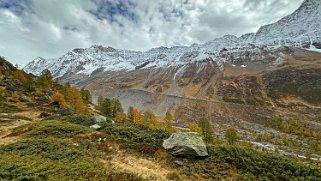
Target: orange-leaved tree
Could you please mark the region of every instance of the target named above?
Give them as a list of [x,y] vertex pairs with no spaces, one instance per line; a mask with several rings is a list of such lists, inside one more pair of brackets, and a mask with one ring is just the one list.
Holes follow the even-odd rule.
[[142,124],[143,120],[142,114],[140,112],[137,108],[133,107],[129,107],[128,114],[128,119],[138,124]]
[[59,92],[55,92],[51,97],[50,103],[54,103],[59,105],[63,107],[68,107],[68,105],[66,101],[65,100],[64,95]]
[[85,105],[84,105],[80,91],[75,87],[71,86],[70,89],[67,90],[67,101],[71,107],[75,110],[79,112],[84,112],[85,110]]

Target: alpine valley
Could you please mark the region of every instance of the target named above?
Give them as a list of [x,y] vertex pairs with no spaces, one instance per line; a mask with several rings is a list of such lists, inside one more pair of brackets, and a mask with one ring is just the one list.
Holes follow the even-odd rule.
[[305,0],[299,8],[291,14],[272,24],[262,26],[256,33],[250,33],[238,37],[229,35],[209,41],[203,44],[194,44],[190,46],[162,47],[154,48],[144,52],[118,49],[96,45],[84,49],[78,48],[72,50],[58,58],[48,59],[39,57],[27,64],[25,71],[38,75],[45,69],[50,70],[54,78],[62,82],[70,82],[78,87],[90,90],[95,97],[102,96],[119,99],[126,111],[131,105],[143,110],[151,110],[162,117],[168,110],[174,113],[174,126],[186,128],[191,121],[197,120],[206,115],[209,119],[215,133],[220,137],[227,128],[232,126],[242,133],[241,139],[250,140],[254,143],[265,148],[270,148],[280,144],[284,154],[304,154],[305,146],[309,142],[305,139],[298,140],[300,147],[286,151],[293,146],[278,143],[282,139],[272,138],[264,142],[266,136],[277,134],[281,138],[285,135],[287,139],[296,140],[299,136],[276,125],[275,120],[284,123],[289,121],[298,122],[304,120],[304,129],[319,133],[321,129],[321,0]]

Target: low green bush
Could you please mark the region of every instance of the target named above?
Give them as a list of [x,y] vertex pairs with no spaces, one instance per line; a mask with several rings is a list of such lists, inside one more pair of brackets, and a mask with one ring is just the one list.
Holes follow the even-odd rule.
[[57,111],[55,112],[58,114],[62,116],[66,116],[75,114],[76,112],[75,111],[71,109],[66,108],[64,109],[60,109]]
[[259,180],[317,180],[321,178],[321,170],[309,167],[300,163],[291,160],[287,158],[266,153],[258,152],[257,151],[245,148],[231,147],[209,147],[208,149],[210,156],[203,161],[209,163],[214,163],[218,165],[222,165],[226,164],[227,168],[237,168],[238,172],[243,175],[247,175],[249,179],[250,178],[255,178]]
[[38,155],[44,158],[47,158],[52,160],[69,159],[77,159],[84,156],[84,153],[83,153],[78,149],[74,146],[72,146],[65,142],[54,140],[27,140],[25,141],[19,142],[8,145],[7,145],[0,147],[0,153],[6,153],[10,152],[15,153],[20,156],[34,155]]
[[152,129],[146,126],[131,123],[125,124],[117,123],[115,124],[106,124],[104,128],[100,131],[102,131],[110,135],[116,139],[120,140],[124,142],[135,144],[146,144],[157,147],[161,147],[162,144],[164,139],[167,139],[170,135],[170,133],[163,131],[165,130],[156,129]]
[[11,135],[16,136],[22,134],[23,134],[24,137],[29,138],[45,138],[49,137],[60,138],[70,138],[78,134],[82,134],[92,132],[92,130],[86,127],[80,125],[74,124],[64,121],[63,121],[46,120],[38,123],[33,123],[21,126],[16,128],[12,131]]
[[51,114],[46,112],[41,112],[40,117],[41,118],[45,118],[51,116]]
[[96,122],[95,123],[95,118],[93,116],[81,114],[73,114],[75,115],[70,115],[63,118],[62,119],[69,122],[76,124],[79,124],[84,126],[88,126],[88,127],[95,124]]

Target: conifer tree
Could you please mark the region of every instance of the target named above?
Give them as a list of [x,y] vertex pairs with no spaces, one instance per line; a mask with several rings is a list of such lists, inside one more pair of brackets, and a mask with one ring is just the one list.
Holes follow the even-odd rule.
[[193,122],[189,124],[189,128],[191,132],[196,132],[200,134],[201,136],[203,133],[202,128],[200,128],[197,122]]
[[75,110],[79,112],[84,112],[85,110],[85,106],[82,99],[80,92],[77,88],[72,86],[68,91],[68,101],[67,101],[71,107]]
[[173,117],[172,115],[168,110],[165,115],[165,130],[169,132],[173,132],[174,130],[172,126],[173,126]]
[[21,70],[17,70],[15,71],[14,72],[14,79],[20,80],[21,81],[25,81],[27,79],[25,73]]
[[103,96],[99,96],[98,99],[98,106],[101,107],[104,101],[104,100]]
[[64,95],[59,92],[55,92],[51,97],[50,103],[54,103],[54,102],[59,104],[60,106],[64,107],[68,107],[68,105],[66,101],[65,100]]
[[117,113],[119,113],[123,114],[124,111],[123,111],[120,101],[117,99],[112,99],[111,102],[112,116],[113,117],[115,117]]
[[92,97],[90,91],[86,89],[82,88],[81,91],[81,95],[84,102],[88,103],[92,102]]
[[111,118],[113,118],[112,103],[113,102],[109,99],[107,98],[106,97],[100,107],[100,112],[105,116]]
[[142,115],[138,109],[134,107],[130,107],[128,111],[128,116],[129,120],[130,120],[138,124],[142,124],[143,120],[143,119]]
[[148,110],[149,111],[145,111],[144,114],[144,119],[143,124],[152,128],[156,128],[157,126],[158,121],[156,116],[152,111]]
[[45,69],[38,78],[37,81],[37,82],[39,85],[40,86],[44,89],[50,89],[52,87],[53,83],[53,78],[50,71],[47,69]]
[[202,118],[201,118],[199,122],[199,126],[202,130],[202,134],[205,141],[207,143],[211,142],[213,139],[213,132],[210,124],[208,119],[204,117]]
[[230,128],[228,129],[227,129],[225,133],[225,137],[227,140],[228,144],[232,145],[236,145],[234,144],[238,141],[238,137],[237,132],[234,128]]
[[66,101],[68,102],[69,97],[68,93],[69,95],[69,91],[71,88],[71,86],[69,82],[68,82],[64,84],[62,88],[62,93],[64,96]]
[[23,87],[27,90],[25,91],[33,92],[31,91],[35,91],[36,85],[35,87],[35,82],[32,77],[33,76],[27,75],[25,80],[23,81],[22,82]]

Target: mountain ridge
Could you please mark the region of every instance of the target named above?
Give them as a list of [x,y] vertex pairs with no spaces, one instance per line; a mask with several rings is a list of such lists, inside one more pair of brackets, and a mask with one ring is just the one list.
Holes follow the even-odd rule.
[[[200,61],[207,59],[212,59],[220,66],[224,65],[225,59],[219,56],[222,51],[228,51],[232,54],[238,51],[255,51],[259,48],[268,50],[283,46],[295,47],[316,50],[321,49],[321,22],[321,15],[319,16],[321,9],[321,3],[316,0],[305,0],[299,8],[291,14],[272,24],[262,26],[256,33],[248,33],[238,37],[231,35],[226,35],[222,37],[216,38],[203,44],[194,44],[190,46],[158,47],[142,52],[142,51],[123,50],[110,47],[104,47],[100,45],[94,45],[88,48],[77,48],[56,59],[47,59],[41,58],[40,62],[38,58],[27,64],[24,70],[31,73],[40,74],[43,70],[48,68],[53,74],[57,78],[74,74],[84,74],[89,75],[97,70],[110,71],[130,71],[139,68],[151,68],[174,67],[178,67],[185,64]],[[308,27],[309,31],[303,31]],[[312,35],[311,29],[315,30]]]

